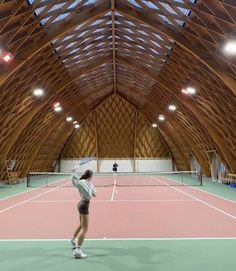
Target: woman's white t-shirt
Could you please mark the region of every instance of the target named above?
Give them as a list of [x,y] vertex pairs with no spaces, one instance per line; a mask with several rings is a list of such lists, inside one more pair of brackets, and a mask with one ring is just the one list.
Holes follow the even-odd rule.
[[94,186],[91,182],[86,180],[87,179],[82,179],[80,180],[77,175],[74,174],[72,177],[72,182],[75,187],[79,190],[80,195],[82,199],[90,200],[92,196],[95,196],[96,194],[96,190]]

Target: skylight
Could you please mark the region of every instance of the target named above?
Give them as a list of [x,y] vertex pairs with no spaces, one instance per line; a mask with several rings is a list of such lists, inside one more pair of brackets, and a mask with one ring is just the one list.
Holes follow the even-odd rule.
[[[185,4],[187,0],[186,1],[182,0],[174,0],[170,1],[170,0],[168,2],[163,0],[156,1],[152,0],[128,0],[128,2],[137,8],[141,8],[143,9],[146,5],[146,9],[152,10],[152,12],[156,13],[156,16],[159,16],[162,22],[166,24],[175,25],[174,20],[179,26],[183,27],[185,22],[182,18],[183,15],[187,17],[190,15],[191,11],[188,7],[189,6],[184,7]],[[194,4],[198,1],[196,0],[188,0],[190,3]]]
[[52,8],[47,11],[49,12],[54,11],[59,9],[63,7],[66,3],[62,3],[60,4],[56,4],[51,7]]
[[158,10],[159,9],[156,5],[149,1],[145,1],[145,3],[149,8]]
[[67,14],[62,14],[57,17],[51,22],[54,22],[52,23],[57,22],[64,19],[70,15],[69,13]]
[[105,20],[100,19],[98,20],[97,20],[93,23],[90,25],[93,26],[97,25],[103,22]]
[[134,0],[128,0],[128,2],[129,2],[133,5],[134,5],[139,8],[143,8]]
[[173,8],[171,8],[171,6],[169,4],[160,2],[160,6],[161,4],[168,12],[172,14],[177,15],[177,14]]
[[72,46],[76,44],[76,42],[74,42],[69,44],[66,46],[66,50],[68,48],[74,47]]
[[52,16],[48,16],[50,17],[47,17],[41,20],[41,24],[44,25],[47,23]]
[[72,9],[78,5],[81,1],[82,0],[77,0],[75,1],[71,4],[70,5],[68,8],[68,9]]
[[69,35],[65,37],[62,41],[65,41],[72,38],[73,36],[74,35]]
[[[73,9],[76,9],[77,5],[81,4],[81,6],[83,6],[96,3],[97,0],[76,0],[71,3],[67,8],[66,6],[68,5],[68,1],[56,1],[54,2],[59,2],[51,6],[49,0],[41,0],[35,4],[34,0],[27,0],[28,4],[31,5],[36,4],[35,5],[35,7],[34,13],[37,18],[38,17],[42,16],[40,19],[40,24],[44,26],[50,19],[52,24],[53,23],[57,23],[59,21],[63,20],[71,15],[70,11]],[[45,11],[48,6],[50,10]],[[58,17],[57,13],[59,13]],[[80,28],[81,26],[77,27]]]

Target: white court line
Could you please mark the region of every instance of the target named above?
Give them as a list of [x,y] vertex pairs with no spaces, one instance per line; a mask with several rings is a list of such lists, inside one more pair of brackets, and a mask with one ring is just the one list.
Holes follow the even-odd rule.
[[191,189],[195,189],[195,190],[203,192],[207,194],[209,194],[224,200],[234,203],[236,203],[236,201],[222,197],[218,195],[204,190],[194,187],[191,186]]
[[[208,191],[206,191],[202,189],[199,188],[203,186],[196,187],[190,186],[191,188],[192,189],[203,192],[207,194],[209,194],[224,200],[234,203],[236,203],[236,201],[234,200],[229,199],[218,195],[214,193],[212,193]],[[176,180],[173,180],[163,176],[160,176],[167,179],[171,181],[176,183],[180,184],[182,183]],[[183,184],[182,187],[184,186],[185,187],[189,187],[189,185],[187,184]]]
[[[236,221],[236,216],[233,215],[218,208],[198,198],[186,192],[184,192],[181,190],[177,188],[170,185],[169,184],[162,181],[161,180],[151,176],[151,178],[155,179],[164,184],[168,186],[177,191],[181,192],[181,193],[186,195],[196,200],[197,201],[198,201],[207,206],[230,217],[231,218],[235,219]],[[161,177],[164,178],[171,181],[171,179],[165,177]]]
[[35,196],[31,197],[26,200],[18,202],[18,203],[4,209],[0,211],[0,215],[1,214],[11,209],[21,205],[27,202],[29,202],[33,199],[37,198],[41,196],[49,193],[62,187],[68,183],[70,183],[71,182],[67,182],[67,183],[65,183],[59,186],[41,193]]
[[[85,241],[183,241],[206,240],[236,240],[236,237],[195,237],[191,238],[187,237],[186,238],[182,237],[178,238],[164,238],[166,237],[160,238],[134,238],[109,238],[103,237],[105,238],[97,238],[85,239]],[[0,242],[46,242],[53,241],[58,242],[63,241],[68,242],[69,239],[0,239]]]
[[[192,199],[185,199],[181,200],[177,199],[176,200],[174,199],[154,200],[134,200],[130,199],[132,200],[113,200],[112,202],[146,202],[196,202],[196,200]],[[33,201],[29,201],[29,203],[76,203],[79,201],[71,200],[31,200]],[[111,200],[93,200],[94,203],[99,202],[111,202]]]
[[[234,203],[236,203],[236,201],[234,200],[229,199],[218,195],[214,193],[209,192],[199,188],[199,187],[203,187],[202,186],[196,187],[190,186],[191,188],[192,189],[203,192],[207,194],[209,194],[224,200]],[[160,176],[167,179],[171,181],[176,183],[180,184],[182,183],[176,180],[173,180],[169,178],[162,176]],[[189,185],[187,184],[184,184],[180,186],[184,187],[189,187]],[[149,176],[152,177],[154,176]]]
[[114,199],[114,197],[116,189],[116,181],[115,174],[113,175],[114,181],[112,193],[111,200],[109,201],[113,201]]
[[5,197],[1,199],[0,198],[0,202],[11,198],[16,197],[22,194],[28,193],[32,191],[34,191],[38,189],[42,188],[46,187],[44,188],[50,187],[51,184],[56,184],[56,183],[64,181],[68,179],[68,178],[61,180],[60,180],[53,182],[51,182],[49,186],[45,186],[45,184],[41,186],[34,188],[31,189],[30,187],[29,190],[15,194],[11,196]]

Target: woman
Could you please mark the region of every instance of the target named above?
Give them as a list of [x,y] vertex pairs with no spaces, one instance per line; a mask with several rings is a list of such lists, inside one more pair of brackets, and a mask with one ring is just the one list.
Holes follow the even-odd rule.
[[[78,176],[74,174],[72,177],[72,182],[74,186],[78,188],[81,198],[81,200],[78,205],[78,209],[80,216],[80,224],[76,230],[70,242],[75,250],[73,254],[75,258],[79,258],[82,259],[87,257],[87,255],[82,252],[82,245],[86,234],[88,230],[89,216],[89,206],[90,200],[92,196],[95,197],[96,195],[96,191],[94,186],[91,181],[92,180],[93,172],[90,170],[86,170],[84,174],[78,180]],[[75,240],[78,235],[78,240],[77,245]]]

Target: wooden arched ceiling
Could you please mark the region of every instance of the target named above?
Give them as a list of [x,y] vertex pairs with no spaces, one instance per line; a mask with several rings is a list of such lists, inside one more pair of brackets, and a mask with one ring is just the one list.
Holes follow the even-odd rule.
[[[80,123],[100,102],[113,93],[120,95],[135,106],[152,122],[157,121],[158,114],[166,114],[166,121],[160,124],[159,129],[170,145],[177,147],[180,141],[186,143],[186,152],[193,152],[205,168],[209,167],[207,151],[216,149],[219,156],[231,172],[236,172],[236,58],[227,56],[222,50],[226,41],[235,37],[236,5],[233,0],[197,0],[49,0],[2,0],[0,4],[0,46],[14,55],[14,61],[9,65],[0,64],[0,84],[1,88],[0,99],[0,155],[2,160],[23,151],[24,157],[16,158],[24,161],[20,170],[25,174],[29,168],[26,164],[29,159],[33,160],[39,150],[45,143],[54,126],[58,128],[58,145],[63,145],[59,138],[67,128],[70,134],[73,129],[64,124],[65,118],[71,111]],[[183,97],[180,90],[190,84],[197,88],[197,94],[193,97]],[[52,104],[59,99],[64,109],[60,116],[56,116],[52,110]],[[31,95],[34,87],[42,87],[46,93],[43,98],[37,99]],[[39,129],[44,135],[30,159],[28,155],[36,143],[35,139]],[[167,112],[167,105],[173,101],[179,109],[175,115]],[[27,146],[23,147],[22,142],[27,139]]]

